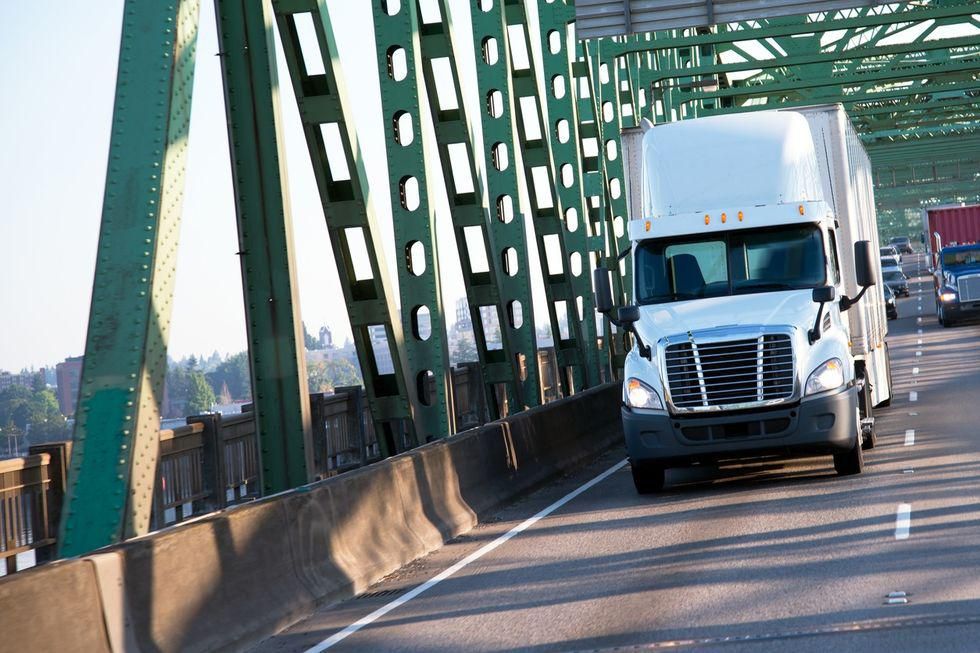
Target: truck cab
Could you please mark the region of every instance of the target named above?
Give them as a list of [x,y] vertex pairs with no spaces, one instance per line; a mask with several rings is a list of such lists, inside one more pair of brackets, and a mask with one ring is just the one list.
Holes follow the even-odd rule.
[[662,488],[667,468],[744,458],[833,454],[835,468],[841,475],[859,473],[863,465],[862,449],[874,445],[872,406],[890,400],[890,384],[879,356],[867,355],[884,347],[885,314],[880,292],[864,294],[880,275],[875,224],[853,206],[843,208],[819,170],[847,164],[817,154],[808,118],[800,113],[779,111],[699,119],[653,127],[623,140],[628,159],[632,218],[629,223],[633,275],[632,302],[614,312],[607,273],[596,274],[597,307],[634,335],[636,344],[627,356],[623,374],[623,428],[636,486],[642,494]]
[[945,327],[953,327],[959,320],[980,317],[980,244],[945,246],[939,253],[934,279],[936,294],[936,309],[938,322]]

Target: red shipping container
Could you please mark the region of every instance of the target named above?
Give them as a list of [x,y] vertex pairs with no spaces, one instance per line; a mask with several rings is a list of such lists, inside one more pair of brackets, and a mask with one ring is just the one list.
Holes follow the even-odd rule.
[[934,265],[940,248],[956,244],[960,245],[969,244],[980,242],[980,205],[968,205],[925,209],[924,215],[924,225],[927,250],[932,254]]

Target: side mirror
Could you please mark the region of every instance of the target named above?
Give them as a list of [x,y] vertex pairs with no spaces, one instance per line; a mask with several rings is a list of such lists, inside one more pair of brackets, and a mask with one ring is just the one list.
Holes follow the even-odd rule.
[[640,317],[639,307],[635,305],[620,307],[617,314],[617,320],[625,326],[630,327],[638,321],[639,321]]
[[822,304],[830,302],[834,300],[836,296],[836,292],[833,286],[822,287],[814,288],[812,292],[812,299],[814,303]]
[[876,272],[871,251],[871,243],[868,241],[857,241],[854,246],[855,268],[855,273],[857,285],[863,288],[876,285],[877,281],[876,276]]
[[612,293],[608,270],[600,267],[593,271],[594,291],[594,297],[596,310],[600,313],[605,314],[609,313],[613,307]]
[[821,338],[821,327],[824,305],[834,300],[836,296],[836,292],[834,286],[825,286],[814,288],[812,292],[812,300],[819,305],[819,308],[813,328],[809,331],[808,336],[810,344],[812,344]]

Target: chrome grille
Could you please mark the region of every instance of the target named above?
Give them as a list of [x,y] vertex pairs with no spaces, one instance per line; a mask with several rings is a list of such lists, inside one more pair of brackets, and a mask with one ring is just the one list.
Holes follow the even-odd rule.
[[970,276],[960,277],[957,282],[960,299],[961,302],[967,302],[980,300],[980,275],[972,275]]
[[702,343],[686,342],[668,345],[665,350],[665,367],[671,402],[676,409],[689,410],[768,402],[793,397],[795,376],[792,344],[789,334],[765,334],[755,338]]

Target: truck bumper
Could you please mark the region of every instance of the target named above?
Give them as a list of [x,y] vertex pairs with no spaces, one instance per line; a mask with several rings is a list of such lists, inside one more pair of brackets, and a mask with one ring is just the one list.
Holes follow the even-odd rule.
[[980,301],[963,303],[955,302],[943,303],[943,308],[946,319],[956,320],[969,319],[980,317]]
[[666,466],[684,466],[693,463],[770,456],[786,456],[824,455],[847,450],[855,445],[858,435],[857,428],[858,392],[855,386],[842,391],[805,400],[795,406],[700,417],[673,417],[665,413],[640,413],[624,405],[622,415],[626,446],[631,460],[649,462]]

